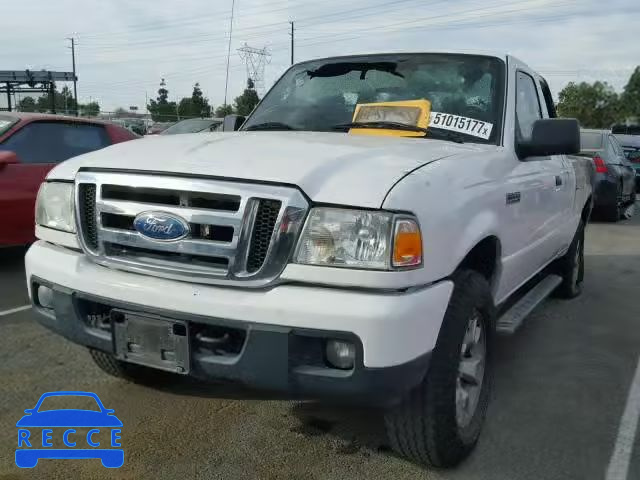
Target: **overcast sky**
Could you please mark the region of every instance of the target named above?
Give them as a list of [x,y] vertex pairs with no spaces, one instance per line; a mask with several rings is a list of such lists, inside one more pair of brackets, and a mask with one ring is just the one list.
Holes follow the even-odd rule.
[[[230,60],[229,100],[238,95],[246,84],[246,69],[237,50],[245,44],[257,48],[267,48],[272,57],[265,70],[265,86],[270,86],[290,64],[289,21],[296,21],[296,61],[334,55],[401,50],[487,50],[514,54],[545,75],[556,93],[569,81],[605,80],[620,91],[635,66],[640,64],[640,42],[638,38],[640,7],[638,0],[491,0],[351,0],[236,0]],[[68,36],[77,38],[78,93],[81,102],[98,99],[103,111],[133,105],[144,109],[145,96],[156,97],[160,78],[165,77],[171,100],[190,95],[194,82],[199,82],[214,106],[224,101],[226,56],[228,45],[232,0],[56,0],[31,0],[19,2],[3,2],[0,41],[0,70],[48,69],[53,70],[72,70]]]

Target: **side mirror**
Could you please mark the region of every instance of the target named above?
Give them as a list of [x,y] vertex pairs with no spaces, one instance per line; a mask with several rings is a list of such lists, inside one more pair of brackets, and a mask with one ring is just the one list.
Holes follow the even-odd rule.
[[246,118],[245,116],[237,115],[228,115],[224,117],[222,131],[226,132],[229,131],[236,131],[240,129]]
[[578,154],[580,151],[580,132],[578,120],[574,119],[557,118],[555,119],[542,119],[535,121],[532,131],[531,139],[527,141],[520,141],[516,146],[517,151],[519,158],[524,159],[530,157],[568,154]]
[[20,162],[19,158],[15,152],[11,151],[0,151],[0,169],[4,168],[7,165],[20,163]]

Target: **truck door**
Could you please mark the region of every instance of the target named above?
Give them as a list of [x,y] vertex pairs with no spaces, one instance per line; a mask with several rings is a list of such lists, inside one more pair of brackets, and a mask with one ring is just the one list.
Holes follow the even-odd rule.
[[[547,158],[546,165],[554,177],[554,188],[548,205],[549,209],[547,213],[549,225],[549,231],[553,236],[553,241],[549,241],[550,249],[550,255],[555,256],[558,252],[568,248],[576,231],[581,212],[581,206],[574,205],[576,194],[576,180],[574,168],[571,160],[564,155],[554,155]],[[542,113],[544,118],[553,118],[557,117],[550,89],[543,79],[538,80],[540,98],[543,99],[542,106]]]
[[521,139],[526,140],[531,137],[534,121],[543,118],[543,111],[535,74],[524,65],[513,62],[509,64],[509,82],[511,95],[507,103],[507,115],[511,118],[512,130],[506,130],[504,143],[512,153],[509,172],[503,183],[506,188],[504,214],[502,219],[504,236],[502,240],[503,245],[502,273],[496,296],[498,303],[522,285],[543,267],[553,257],[554,243],[551,239],[553,235],[554,222],[558,221],[554,214],[560,203],[558,199],[558,188],[567,187],[563,178],[559,186],[557,176],[562,177],[562,160],[553,161],[550,156],[521,159],[516,155],[515,146]]

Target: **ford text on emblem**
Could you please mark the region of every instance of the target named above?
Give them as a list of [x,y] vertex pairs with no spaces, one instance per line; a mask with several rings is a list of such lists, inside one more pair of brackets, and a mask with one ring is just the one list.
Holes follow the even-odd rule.
[[173,241],[181,239],[189,234],[189,225],[181,218],[171,214],[160,212],[143,212],[136,216],[133,223],[134,228],[142,235],[155,240],[164,241]]

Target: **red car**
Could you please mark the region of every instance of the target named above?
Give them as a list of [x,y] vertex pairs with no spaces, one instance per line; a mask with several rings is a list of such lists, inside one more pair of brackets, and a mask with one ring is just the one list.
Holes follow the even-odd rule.
[[72,157],[109,146],[113,144],[138,138],[135,134],[120,126],[92,120],[54,115],[0,112],[0,246],[28,244],[34,240],[34,213],[35,201],[39,187],[49,171],[57,164]]

